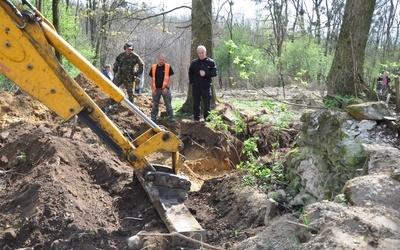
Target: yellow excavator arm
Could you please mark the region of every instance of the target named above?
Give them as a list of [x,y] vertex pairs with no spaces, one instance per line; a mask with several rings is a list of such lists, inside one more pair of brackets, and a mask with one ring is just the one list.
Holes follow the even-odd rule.
[[[53,26],[38,10],[27,1],[22,1],[30,8],[29,12],[7,0],[0,0],[0,73],[6,76],[22,89],[37,99],[64,119],[68,120],[75,116],[85,123],[122,159],[131,164],[136,175],[170,231],[187,233],[197,232],[203,240],[205,236],[204,231],[182,203],[187,197],[191,183],[180,171],[179,167],[183,158],[178,152],[183,149],[183,144],[177,136],[169,131],[165,131],[152,121],[132,103],[125,96],[123,92],[110,81],[57,33]],[[140,117],[149,125],[150,129],[131,142],[102,111],[81,87],[65,70],[54,55],[55,49],[66,58],[89,79],[113,99],[120,103]],[[171,153],[172,161],[172,167],[150,164],[145,157],[161,149]]]

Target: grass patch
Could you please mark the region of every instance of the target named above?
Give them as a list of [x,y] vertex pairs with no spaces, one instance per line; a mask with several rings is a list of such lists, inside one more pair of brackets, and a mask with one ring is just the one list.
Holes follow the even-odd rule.
[[186,100],[184,99],[172,98],[172,102],[171,103],[173,110],[178,110],[182,107]]

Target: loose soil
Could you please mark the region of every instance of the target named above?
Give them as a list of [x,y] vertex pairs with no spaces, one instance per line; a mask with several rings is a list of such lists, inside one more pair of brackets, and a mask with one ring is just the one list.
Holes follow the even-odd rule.
[[[36,100],[23,93],[12,93],[0,92],[0,115],[0,249],[127,249],[127,238],[145,232],[154,235],[167,234],[168,231],[141,186],[134,181],[132,168],[108,149],[92,131],[79,121],[74,126],[74,119],[65,122]],[[256,190],[242,187],[242,177],[234,167],[243,157],[241,150],[243,138],[235,136],[229,132],[221,132],[201,123],[191,124],[189,119],[181,118],[172,123],[161,117],[157,123],[165,129],[172,131],[184,142],[185,146],[181,152],[186,158],[182,170],[192,182],[192,190],[185,204],[207,232],[206,243],[221,249],[228,249],[234,244],[254,235],[263,228],[263,219],[257,207],[250,204],[258,202]],[[255,121],[249,121],[249,132],[260,137],[260,154],[267,160],[273,143],[278,141],[282,153],[289,148],[297,133],[296,123],[277,136],[271,126],[259,124]],[[111,120],[129,136],[134,138],[148,129],[147,125],[137,116],[120,105],[116,113],[108,114]],[[96,87],[84,77],[80,75],[76,80],[101,107],[107,104],[108,98]],[[172,249],[169,238],[158,236],[147,236],[142,243],[142,249]],[[149,94],[135,96],[135,105],[150,117],[152,102]],[[169,165],[169,154],[158,152],[148,157],[149,162]],[[225,113],[232,113],[232,107],[226,103],[221,103],[215,108]],[[248,96],[246,92],[242,92],[243,97]],[[161,112],[165,110],[161,103]]]

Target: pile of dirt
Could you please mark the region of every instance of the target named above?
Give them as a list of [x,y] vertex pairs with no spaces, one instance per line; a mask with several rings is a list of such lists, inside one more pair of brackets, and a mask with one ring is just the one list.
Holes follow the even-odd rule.
[[[134,178],[131,166],[121,160],[84,124],[78,120],[64,121],[36,100],[23,93],[0,93],[0,249],[52,249],[56,250],[73,249],[128,249],[128,239],[138,237],[140,242],[135,249],[173,249],[170,234],[142,187]],[[262,123],[254,119],[255,111],[240,110],[247,124],[246,133],[236,134],[227,131],[221,132],[201,123],[191,124],[189,119],[179,117],[178,122],[170,122],[165,118],[164,108],[161,103],[162,114],[157,123],[164,129],[172,131],[185,143],[181,153],[187,158],[181,169],[191,180],[192,186],[186,206],[206,232],[206,240],[201,249],[298,249],[302,247],[317,249],[357,249],[364,246],[373,247],[380,237],[393,239],[392,231],[384,227],[379,227],[381,215],[386,208],[350,208],[330,202],[321,202],[309,206],[309,215],[317,218],[318,225],[309,225],[306,219],[299,216],[300,210],[277,203],[266,194],[242,185],[243,177],[234,167],[245,157],[242,152],[243,141],[250,136],[258,136],[259,157],[266,165],[277,157],[284,157],[298,133],[297,121],[278,133],[267,123]],[[80,74],[76,80],[95,102],[106,111],[109,118],[127,137],[135,138],[149,129],[148,125],[139,117],[120,105],[110,106],[109,98],[97,87]],[[286,86],[286,100],[309,104],[304,91],[294,86]],[[135,105],[149,118],[152,106],[151,96],[138,94],[135,98]],[[172,160],[169,153],[157,152],[146,157],[149,162],[169,166]],[[225,92],[224,100],[257,97],[258,93],[242,90]],[[234,109],[226,102],[214,107],[228,123],[233,121]],[[369,230],[374,237],[372,243],[361,242],[361,233],[356,240],[344,232]],[[270,97],[282,97],[280,88],[271,88],[267,90]],[[361,219],[357,216],[368,209],[374,211]],[[385,241],[378,246],[394,246],[396,242],[385,245]],[[261,109],[263,116],[270,111]],[[299,111],[301,105],[291,107]],[[272,148],[275,154],[271,157]]]
[[[23,93],[19,94],[0,92],[1,122],[0,145],[0,249],[15,249],[29,247],[33,249],[126,249],[128,238],[142,231],[158,233],[169,233],[140,185],[133,181],[133,169],[126,163],[121,161],[112,151],[108,149],[92,131],[78,120],[77,125],[72,121],[63,121],[39,102]],[[220,132],[202,124],[191,124],[189,119],[182,119],[172,123],[160,118],[159,125],[177,134],[186,146],[181,152],[186,158],[182,169],[192,182],[192,191],[186,205],[207,232],[207,242],[216,246],[227,246],[255,234],[261,224],[256,201],[254,190],[244,190],[241,186],[240,176],[233,167],[240,161],[242,142],[228,132]],[[118,106],[115,113],[109,114],[110,120],[132,137],[142,134],[149,128],[143,121],[122,106]],[[76,80],[96,102],[101,107],[107,106],[110,99],[81,74]],[[150,116],[152,102],[149,96],[137,95],[134,102],[142,112]],[[164,240],[159,241],[147,238],[146,249],[170,249],[172,245]],[[149,162],[158,164],[169,165],[170,155],[158,152],[148,157]],[[234,233],[236,229],[247,233],[238,237]],[[266,129],[258,126],[259,134]],[[255,202],[249,200],[245,197],[253,197]],[[230,221],[221,221],[222,216]],[[241,210],[237,211],[237,206],[241,206]]]

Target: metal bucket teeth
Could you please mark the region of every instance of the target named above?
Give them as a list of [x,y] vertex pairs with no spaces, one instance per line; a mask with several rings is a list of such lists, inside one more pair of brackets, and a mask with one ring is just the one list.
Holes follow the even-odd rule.
[[[202,242],[206,242],[206,232],[182,202],[187,199],[187,194],[189,190],[186,188],[174,188],[154,185],[154,183],[147,181],[142,177],[137,176],[147,194],[158,213],[170,232],[175,232],[196,240]],[[199,244],[194,243],[194,241],[188,241],[181,237],[173,237],[172,242],[173,246],[196,248],[201,247]]]

